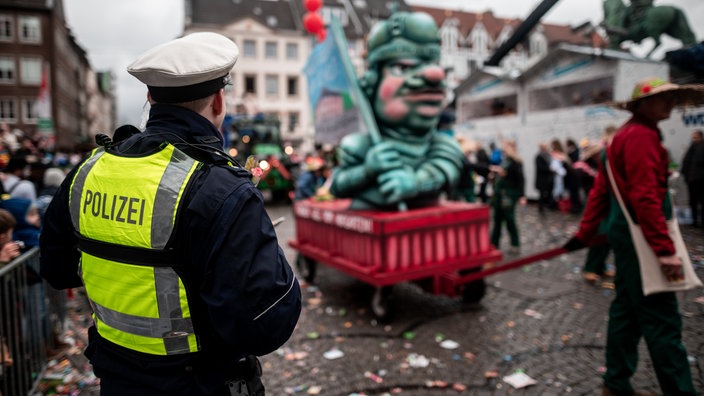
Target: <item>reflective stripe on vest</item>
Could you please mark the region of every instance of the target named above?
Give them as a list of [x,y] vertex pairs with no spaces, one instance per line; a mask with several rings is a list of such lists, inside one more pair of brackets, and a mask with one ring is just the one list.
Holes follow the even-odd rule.
[[[105,152],[102,148],[96,149],[77,171],[71,186],[69,204],[73,225],[82,238],[112,244],[159,251],[164,249],[174,229],[176,216],[181,198],[190,179],[200,163],[168,144],[158,152],[142,157],[124,157]],[[110,257],[98,257],[83,251],[81,255],[80,271],[88,297],[93,308],[93,315],[99,334],[107,340],[132,350],[155,355],[171,355],[198,351],[199,347],[193,327],[184,285],[173,268],[129,264]]]

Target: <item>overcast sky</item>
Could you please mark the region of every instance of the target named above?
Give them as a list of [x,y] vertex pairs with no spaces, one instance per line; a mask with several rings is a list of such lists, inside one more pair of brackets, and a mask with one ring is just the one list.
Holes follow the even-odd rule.
[[[184,8],[182,0],[63,0],[67,22],[78,42],[87,52],[93,69],[98,71],[111,70],[116,78],[118,105],[118,122],[139,125],[142,107],[146,98],[146,87],[126,72],[126,66],[142,52],[158,44],[177,37],[182,33]],[[405,0],[410,5],[425,5],[472,12],[492,10],[497,17],[525,18],[541,0]],[[588,21],[596,24],[602,20],[601,0],[560,0],[543,19],[544,22],[575,25]],[[704,0],[654,0],[657,5],[674,5],[684,10],[698,40],[704,40]],[[666,50],[679,47],[677,41],[662,40]],[[637,50],[644,54],[652,46],[652,42],[646,42]]]

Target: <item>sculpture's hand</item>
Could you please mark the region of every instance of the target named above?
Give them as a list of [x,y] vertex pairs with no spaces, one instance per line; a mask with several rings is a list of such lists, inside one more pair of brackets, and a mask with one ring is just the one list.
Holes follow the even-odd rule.
[[366,155],[364,165],[367,172],[371,175],[375,176],[390,170],[399,168],[403,166],[400,155],[391,142],[382,142],[372,146]]
[[407,198],[414,197],[418,193],[415,174],[411,168],[404,168],[394,169],[380,174],[377,180],[379,186],[379,190],[386,198],[389,203],[399,202]]

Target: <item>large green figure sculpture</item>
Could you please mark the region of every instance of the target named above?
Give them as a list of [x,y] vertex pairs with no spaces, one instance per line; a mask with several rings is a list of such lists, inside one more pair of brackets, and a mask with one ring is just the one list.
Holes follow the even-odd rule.
[[380,134],[379,142],[367,133],[354,133],[343,137],[338,150],[340,165],[333,173],[331,193],[340,198],[352,198],[351,209],[369,209],[392,210],[405,206],[412,208],[434,205],[442,191],[454,186],[459,179],[463,155],[457,143],[452,137],[436,132],[436,126],[442,110],[445,93],[445,71],[439,66],[440,44],[437,27],[432,17],[424,13],[395,12],[390,18],[375,25],[369,34],[367,59],[368,69],[360,79],[361,88],[370,101]]

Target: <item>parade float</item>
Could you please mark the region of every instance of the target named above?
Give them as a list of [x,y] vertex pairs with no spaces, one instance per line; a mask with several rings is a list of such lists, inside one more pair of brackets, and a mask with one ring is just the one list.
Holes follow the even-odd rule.
[[338,145],[339,166],[333,171],[331,191],[336,198],[326,201],[311,199],[295,202],[294,207],[296,238],[288,242],[299,254],[297,260],[298,272],[306,281],[314,282],[318,264],[330,266],[375,287],[371,302],[372,313],[381,320],[390,320],[394,311],[389,299],[393,285],[403,282],[414,282],[428,292],[450,296],[461,296],[465,302],[479,302],[485,293],[484,277],[489,274],[523,265],[526,261],[498,265],[503,255],[489,241],[489,207],[483,204],[445,201],[441,196],[456,185],[462,171],[463,154],[454,138],[437,133],[436,126],[444,105],[445,91],[444,70],[438,66],[439,42],[436,24],[428,14],[396,12],[387,20],[379,23],[370,31],[367,58],[369,68],[363,76],[357,78],[347,56],[345,39],[339,24],[333,20],[309,59],[306,71],[315,119],[316,141]]

